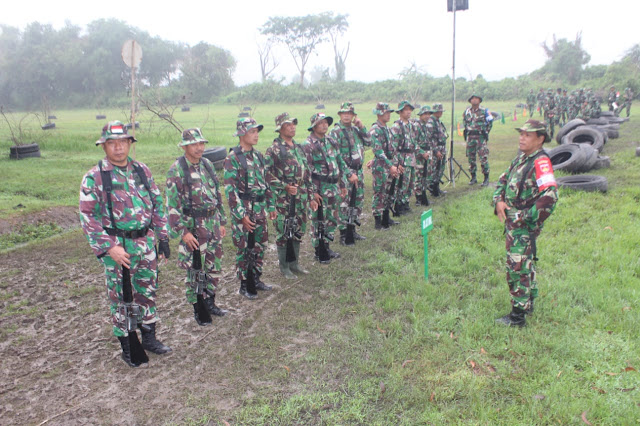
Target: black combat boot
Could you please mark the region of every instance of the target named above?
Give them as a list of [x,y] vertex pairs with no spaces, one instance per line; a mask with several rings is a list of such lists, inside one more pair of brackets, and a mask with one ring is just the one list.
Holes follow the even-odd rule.
[[[320,257],[320,247],[318,246],[316,247],[315,248],[315,254],[314,258],[320,262],[318,263],[325,264],[329,264],[331,261],[331,257],[329,253],[329,258],[325,260],[322,260]],[[328,252],[328,247],[327,250]]]
[[172,352],[171,348],[165,345],[156,338],[156,323],[149,324],[138,324],[141,331],[142,339],[142,346],[144,349],[156,354],[163,354]]
[[124,362],[131,367],[139,367],[140,364],[134,364],[131,360],[131,355],[130,351],[129,338],[124,336],[119,336],[117,337],[121,345],[122,351],[122,352],[121,356]]
[[422,204],[422,195],[420,194],[421,195],[416,194],[416,199],[415,206],[421,206]]
[[412,209],[411,211],[409,203],[408,201],[402,204],[405,214],[409,214],[412,213]]
[[346,245],[345,241],[346,235],[346,229],[341,229],[340,232],[340,241],[339,241],[341,245]]
[[510,326],[522,327],[526,326],[525,311],[517,307],[513,307],[512,312],[500,318],[496,319],[496,323],[505,325]]
[[487,187],[489,184],[489,175],[490,174],[486,173],[484,175],[484,180],[482,184],[480,185],[483,187]]
[[476,173],[471,173],[471,179],[469,183],[469,185],[473,185],[477,183]]
[[257,298],[257,294],[252,294],[248,292],[247,287],[247,280],[241,280],[241,284],[238,293],[243,296],[250,300],[253,300]]
[[396,217],[401,216],[405,214],[403,208],[402,209],[403,204],[401,202],[397,201],[396,201],[394,206],[394,210],[393,216]]
[[357,240],[366,240],[366,237],[365,237],[361,235],[354,229],[354,239]]
[[257,273],[255,274],[256,288],[257,290],[266,291],[271,291],[273,287],[272,286],[265,283],[261,280],[261,273]]
[[222,309],[215,304],[215,294],[203,300],[207,309],[211,315],[220,316],[220,317],[224,316],[229,312],[226,310]]
[[327,250],[331,258],[331,259],[335,259],[340,258],[340,254],[330,249],[330,247],[329,243],[326,243]]
[[382,217],[380,216],[374,216],[374,219],[375,223],[374,227],[376,230],[389,229],[387,228],[383,228],[382,223]]
[[529,301],[530,302],[529,305],[528,309],[525,310],[525,312],[528,316],[529,315],[533,314],[534,310],[534,298],[530,298]]
[[422,206],[429,206],[430,204],[430,203],[427,197],[426,191],[424,192],[423,192],[421,196]]
[[198,325],[202,326],[206,326],[211,324],[211,320],[210,319],[200,318],[198,303],[194,303],[193,305],[194,311],[194,317]]

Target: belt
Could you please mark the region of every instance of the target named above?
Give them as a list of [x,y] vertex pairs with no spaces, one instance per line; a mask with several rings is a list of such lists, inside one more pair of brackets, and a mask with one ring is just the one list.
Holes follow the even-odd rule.
[[146,236],[150,228],[146,226],[144,229],[128,231],[116,228],[108,228],[103,228],[107,234],[111,236],[115,236],[124,238],[135,239],[140,238]]
[[401,153],[413,153],[416,151],[413,149],[399,149],[398,152]]
[[183,208],[182,213],[193,218],[209,217],[213,216],[216,212],[216,208],[197,209]]
[[356,166],[350,165],[349,164],[349,168],[353,169],[357,171],[361,170],[362,169],[362,165],[361,163]]
[[481,131],[477,131],[473,130],[475,131],[469,131],[468,134],[470,136],[478,136],[482,135],[482,132]]
[[322,182],[333,184],[335,184],[339,182],[339,177],[332,177],[321,175],[316,173],[312,173],[312,179],[318,180]]
[[249,201],[253,200],[256,202],[264,202],[265,198],[264,194],[262,195],[256,195],[252,193],[241,193],[240,191],[239,195],[239,199]]

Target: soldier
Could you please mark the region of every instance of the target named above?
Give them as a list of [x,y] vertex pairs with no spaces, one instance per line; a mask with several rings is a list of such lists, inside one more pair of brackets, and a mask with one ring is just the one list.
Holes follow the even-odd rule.
[[473,185],[477,183],[476,175],[477,171],[476,154],[480,159],[484,180],[481,186],[488,186],[489,182],[489,165],[488,160],[489,150],[487,145],[489,132],[491,131],[493,118],[488,109],[481,108],[482,97],[474,94],[467,101],[472,104],[463,112],[464,136],[466,143],[466,154],[468,158],[471,177],[469,184]]
[[586,99],[585,89],[584,88],[580,88],[578,92],[577,101],[578,99],[578,105],[581,106],[582,106]]
[[446,194],[446,191],[440,190],[440,185],[446,164],[446,142],[448,137],[448,133],[445,126],[440,119],[444,111],[442,103],[435,103],[432,107],[432,114],[430,120],[427,124],[427,135],[428,145],[431,152],[428,174],[427,183],[433,196],[436,197]]
[[[315,258],[322,263],[330,263],[330,259],[340,258],[340,255],[329,247],[329,241],[333,241],[333,236],[338,224],[339,217],[338,212],[341,198],[347,197],[346,179],[343,178],[343,172],[347,167],[339,153],[336,141],[326,135],[333,121],[333,117],[328,117],[323,113],[317,113],[311,116],[311,125],[308,129],[310,135],[302,146],[306,154],[308,163],[311,170],[311,180],[313,188],[313,198],[317,203],[322,205],[324,219],[322,224],[318,219],[318,210],[312,213],[312,245],[315,251]],[[328,260],[321,258],[319,251],[320,242],[322,237],[329,256]]]
[[568,99],[568,120],[572,120],[576,118],[578,113],[580,109],[580,107],[578,104],[577,95],[578,95],[576,91],[572,91]]
[[[257,290],[269,291],[273,287],[264,283],[261,279],[263,268],[263,261],[268,242],[267,212],[272,220],[276,219],[275,209],[272,203],[272,194],[268,184],[265,169],[266,162],[261,153],[254,148],[259,142],[259,132],[263,129],[263,125],[259,124],[252,118],[239,118],[236,125],[237,131],[233,136],[239,137],[239,144],[231,149],[224,163],[224,176],[225,192],[229,205],[232,228],[232,239],[236,249],[236,273],[240,283],[239,294],[251,300],[257,299]],[[255,243],[253,248],[248,248],[249,232],[253,235]],[[249,283],[249,271],[252,267],[254,281]]]
[[592,111],[589,102],[585,100],[580,107],[580,111],[578,113],[576,117],[586,121],[587,120],[592,117]]
[[395,121],[390,130],[393,142],[397,149],[398,164],[403,167],[402,187],[398,188],[399,194],[396,201],[396,212],[398,215],[407,214],[411,212],[409,204],[410,197],[413,190],[415,179],[417,133],[412,121],[410,120],[412,112],[415,108],[409,101],[405,100],[400,102],[395,112],[399,115],[399,119]]
[[559,119],[561,123],[561,127],[564,126],[569,119],[569,99],[566,88],[565,90],[564,88],[563,91],[561,98],[560,96],[560,117]]
[[430,206],[427,196],[427,176],[430,152],[427,135],[427,123],[429,122],[432,112],[430,106],[426,105],[421,107],[417,114],[419,118],[413,122],[417,129],[416,152],[416,167],[415,171],[416,175],[415,184],[416,202],[416,206]]
[[616,112],[616,116],[619,116],[622,111],[626,108],[626,117],[630,117],[630,110],[633,98],[633,93],[630,88],[626,87],[624,93],[624,103],[620,106]]
[[81,185],[79,207],[81,224],[85,235],[94,253],[105,268],[107,290],[112,318],[113,332],[120,342],[122,350],[122,358],[129,366],[136,367],[149,361],[144,350],[140,349],[135,328],[140,327],[142,336],[142,348],[157,354],[172,352],[170,348],[156,339],[156,324],[158,320],[155,301],[157,286],[157,261],[155,243],[159,240],[157,254],[160,259],[169,258],[170,252],[166,218],[161,194],[147,166],[130,158],[129,151],[136,139],[129,135],[121,122],[113,121],[104,126],[101,138],[95,143],[102,146],[106,156],[84,176]]
[[544,108],[544,115],[545,121],[550,129],[550,137],[553,137],[554,133],[554,127],[556,119],[557,112],[557,108],[556,99],[551,88],[548,88],[547,95]]
[[[308,203],[313,211],[317,210],[318,205],[314,198],[314,189],[311,182],[311,171],[306,160],[306,156],[301,146],[293,139],[296,133],[297,118],[291,118],[287,112],[278,115],[275,119],[276,127],[279,137],[275,138],[272,145],[267,149],[265,155],[267,175],[267,182],[273,193],[277,217],[274,223],[276,230],[276,241],[280,270],[286,279],[296,279],[294,272],[305,275],[309,272],[299,265],[300,238],[306,233],[307,211]],[[295,261],[287,262],[287,244],[293,244],[293,249],[295,253]],[[286,218],[290,220],[291,228],[286,230],[285,225]],[[288,231],[295,234],[287,236]]]
[[539,114],[539,116],[542,116],[546,98],[546,96],[542,88],[540,88],[538,93],[537,96],[537,107]]
[[390,189],[391,180],[397,178],[403,170],[398,163],[395,146],[387,124],[390,120],[391,114],[394,110],[389,108],[388,103],[378,102],[372,112],[377,116],[377,120],[371,127],[369,133],[373,151],[375,158],[369,162],[367,166],[372,169],[373,187],[372,213],[375,221],[375,229],[379,230],[384,229],[388,229],[390,224],[391,225],[400,223],[389,218],[389,210],[393,201],[392,196],[388,193]]
[[551,139],[544,123],[536,120],[529,120],[520,128],[515,129],[520,132],[519,145],[520,152],[511,165],[499,178],[497,189],[493,196],[494,211],[500,221],[505,223],[507,262],[506,260],[507,279],[512,299],[512,312],[496,320],[500,324],[522,327],[526,325],[525,315],[534,313],[534,301],[538,294],[536,278],[536,263],[537,259],[536,240],[540,233],[544,222],[553,213],[558,197],[557,184],[554,177],[551,160],[541,147]]
[[614,103],[616,103],[618,98],[618,94],[616,93],[615,86],[611,86],[610,89],[607,100],[608,100],[608,110],[611,111],[615,111],[615,108]]
[[536,102],[536,96],[533,90],[534,89],[530,89],[529,93],[527,96],[527,100],[526,100],[529,111],[529,113],[530,119],[533,115],[533,114]]
[[197,127],[183,131],[182,140],[178,146],[184,150],[184,155],[176,160],[168,172],[166,184],[167,207],[169,224],[169,234],[171,238],[181,238],[178,253],[178,266],[187,271],[185,280],[187,301],[193,305],[195,321],[203,327],[212,323],[210,315],[223,316],[228,312],[215,305],[215,293],[221,273],[221,262],[223,254],[222,239],[226,234],[226,219],[219,187],[219,182],[212,163],[202,156],[204,152],[204,144],[208,142]]

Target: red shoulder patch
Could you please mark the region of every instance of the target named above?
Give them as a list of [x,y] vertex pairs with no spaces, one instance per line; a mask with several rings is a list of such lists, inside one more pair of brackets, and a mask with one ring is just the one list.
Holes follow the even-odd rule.
[[548,157],[543,157],[535,160],[536,183],[540,191],[553,186],[557,187],[557,185],[553,171],[552,163]]

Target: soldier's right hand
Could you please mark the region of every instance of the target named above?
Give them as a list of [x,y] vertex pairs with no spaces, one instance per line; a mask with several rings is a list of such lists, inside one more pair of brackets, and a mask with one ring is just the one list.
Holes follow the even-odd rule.
[[500,201],[496,204],[496,213],[501,223],[504,223],[506,219],[506,214],[505,210],[510,210],[510,208],[505,202],[501,201]]
[[403,166],[398,166],[399,173],[402,174],[404,173],[405,169]]
[[442,159],[443,156],[441,152],[439,151],[438,150],[435,154],[436,156],[439,160]]
[[389,171],[391,176],[394,178],[398,177],[399,173],[398,167],[394,166],[392,166]]
[[288,184],[285,186],[285,190],[288,194],[293,195],[297,195],[298,187],[299,186],[295,185]]
[[198,241],[197,240],[193,235],[191,232],[187,232],[182,238],[183,241],[189,249],[191,251],[198,249],[199,245]]
[[256,223],[251,221],[248,215],[245,215],[242,220],[242,222],[244,229],[250,232],[252,232],[254,231],[256,227]]
[[126,252],[122,246],[117,245],[108,250],[108,254],[116,263],[125,268],[129,269],[131,263],[130,259],[130,255]]
[[349,183],[354,184],[357,186],[358,181],[358,177],[356,173],[353,173],[348,179]]

